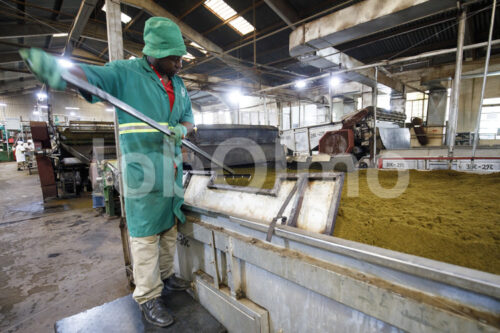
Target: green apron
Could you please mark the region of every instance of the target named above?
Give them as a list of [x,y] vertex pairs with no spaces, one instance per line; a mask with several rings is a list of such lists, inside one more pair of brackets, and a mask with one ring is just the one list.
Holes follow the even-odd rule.
[[[120,110],[117,110],[119,125],[120,142],[125,208],[129,232],[132,237],[143,237],[157,234],[172,227],[176,217],[184,224],[185,217],[181,210],[183,202],[182,171],[182,155],[180,147],[175,146],[174,141],[146,124]],[[90,83],[118,98],[163,125],[174,126],[181,122],[194,123],[189,96],[182,80],[177,76],[172,77],[175,100],[171,111],[168,96],[158,77],[149,66],[146,59],[139,59],[114,61],[103,66],[80,65]],[[90,102],[100,101],[97,97],[81,93]]]

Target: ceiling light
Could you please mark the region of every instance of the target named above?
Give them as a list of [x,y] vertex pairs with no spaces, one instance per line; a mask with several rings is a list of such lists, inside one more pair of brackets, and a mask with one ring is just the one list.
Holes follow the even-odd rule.
[[70,112],[71,117],[72,116],[75,116],[77,114],[74,112]]
[[5,103],[0,103],[0,107],[5,107],[8,105]]
[[74,65],[73,64],[72,62],[68,60],[63,58],[59,58],[58,61],[59,65],[60,65],[64,68],[70,68]]
[[[131,21],[131,17],[123,13],[121,13],[121,21],[126,24],[130,22]],[[103,11],[106,12],[106,4],[104,4],[102,8]]]
[[305,87],[306,85],[306,81],[302,80],[299,80],[295,82],[295,87],[301,89]]
[[81,108],[77,107],[65,107],[65,109],[70,110],[78,110]]
[[37,97],[38,99],[43,101],[44,100],[47,98],[47,94],[43,92],[39,92],[38,94],[37,92]]
[[239,102],[242,96],[241,92],[238,90],[234,90],[229,93],[229,99],[232,103],[236,103],[235,104]]
[[337,87],[341,82],[341,79],[337,76],[333,76],[330,81],[330,85],[333,87]]
[[47,109],[49,107],[46,105],[38,105],[39,108]]
[[114,112],[114,108],[106,108],[106,111],[109,112]]
[[56,33],[51,36],[58,38],[56,37],[64,37],[68,36],[68,33]]
[[137,58],[133,55],[130,55],[128,59],[135,59]]
[[34,110],[33,113],[33,115],[39,115],[42,113],[40,111]]

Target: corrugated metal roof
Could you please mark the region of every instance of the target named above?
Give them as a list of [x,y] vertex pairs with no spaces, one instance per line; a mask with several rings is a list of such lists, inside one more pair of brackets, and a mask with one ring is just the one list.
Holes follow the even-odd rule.
[[[365,63],[397,56],[406,56],[434,49],[456,46],[457,30],[457,10],[453,9],[382,31],[335,47]],[[226,50],[252,40],[239,34],[206,8],[199,0],[185,0],[181,1],[154,1],[181,20],[186,24],[212,42]],[[28,23],[56,24],[69,27],[79,8],[82,1],[74,0],[63,0],[61,9],[57,8],[57,0],[27,0],[24,8],[13,0],[5,0],[11,7],[4,6],[4,11],[0,13],[0,24],[22,24],[24,19]],[[288,50],[289,36],[292,30],[288,28],[256,43],[257,59],[258,64],[270,64],[279,69],[284,69],[301,74],[314,75],[318,73],[318,69],[301,63],[290,57]],[[286,26],[283,21],[263,0],[225,0],[234,10],[252,24],[254,16],[253,5],[255,4],[255,23],[258,37]],[[482,10],[491,4],[491,0],[484,0],[471,5],[469,23],[473,35],[472,40],[476,42],[485,40],[488,33],[491,9]],[[15,51],[21,45],[47,47],[51,39],[50,50],[59,53],[65,45],[65,38],[57,39],[41,36],[39,37],[0,39],[0,54]],[[361,1],[338,0],[334,1],[314,0],[289,0],[287,2],[301,19],[333,6],[346,3],[353,4]],[[242,75],[219,60],[215,59],[195,67],[185,62],[188,73],[216,74],[229,78],[238,78]],[[151,16],[142,12],[124,34],[124,39],[139,46],[143,43],[142,36],[145,21]],[[82,38],[80,48],[106,60],[106,42]],[[254,45],[250,44],[230,53],[235,57],[244,61],[244,66],[252,66],[246,62],[253,62]],[[92,24],[105,31],[105,13],[101,10],[104,0],[99,0],[90,20]],[[290,78],[285,75],[277,75],[261,67],[263,79],[269,84],[279,84],[289,82]],[[122,11],[134,18],[142,11],[122,3]],[[494,38],[500,38],[500,14],[497,14]],[[204,60],[205,55],[188,45],[188,52]],[[12,64],[6,64],[1,67],[8,67]]]

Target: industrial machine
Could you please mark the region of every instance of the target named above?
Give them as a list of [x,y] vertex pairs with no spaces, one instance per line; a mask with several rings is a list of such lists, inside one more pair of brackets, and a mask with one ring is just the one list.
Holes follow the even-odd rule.
[[7,130],[6,129],[5,125],[0,125],[0,161],[12,161],[14,160],[14,156],[12,150],[12,143],[9,143],[9,135]]
[[[370,106],[348,114],[339,122],[294,129],[283,131],[281,140],[291,153],[287,160],[291,166],[295,166],[300,169],[319,168],[323,170],[334,170],[345,171],[352,170],[356,167],[368,167],[368,159],[373,158],[374,108]],[[377,107],[376,117],[377,121],[377,154],[382,149],[401,149],[410,147],[410,130],[404,127],[406,114],[399,112],[393,112]]]
[[[354,155],[359,160],[365,156],[373,156],[374,152],[373,136],[374,130],[373,126],[374,122],[374,108],[371,106],[347,115],[341,120],[342,128],[339,130],[326,132],[320,139],[318,149],[319,153],[327,154],[332,156],[349,153]],[[387,124],[392,125],[388,128],[398,128],[404,127],[405,114],[397,112],[390,112],[377,107],[377,127],[387,128]],[[385,146],[378,131],[377,136],[377,153]],[[389,142],[390,145],[394,143]]]
[[92,188],[89,176],[89,169],[91,161],[95,159],[116,158],[116,154],[114,142],[114,127],[113,122],[72,121],[66,126],[49,127],[46,122],[31,122],[31,130],[35,148],[35,153],[44,200],[55,197],[75,196],[86,190],[90,192]]
[[[272,126],[250,125],[230,125],[219,124],[215,125],[198,125],[195,130],[188,135],[187,139],[205,151],[211,156],[217,155],[220,160],[224,159],[224,163],[229,166],[252,166],[262,164],[272,164],[282,168],[285,166],[285,154],[284,147],[280,144],[278,128]],[[183,156],[188,169],[202,170],[211,168],[211,163],[208,159],[202,158],[198,158],[194,152],[184,149]]]

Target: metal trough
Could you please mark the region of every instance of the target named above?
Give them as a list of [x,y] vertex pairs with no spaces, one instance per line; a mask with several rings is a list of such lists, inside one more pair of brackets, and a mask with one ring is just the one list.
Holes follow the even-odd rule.
[[495,275],[337,238],[323,233],[323,223],[301,224],[301,214],[311,217],[316,206],[326,205],[317,221],[329,221],[323,218],[335,200],[324,191],[321,182],[336,183],[338,174],[324,180],[308,177],[308,184],[296,226],[277,223],[271,242],[266,241],[269,225],[294,182],[306,179],[297,174],[296,179],[280,178],[280,186],[268,191],[247,191],[213,183],[213,174],[191,173],[185,177],[185,210],[188,222],[179,226],[180,235],[177,249],[176,268],[179,274],[194,281],[194,294],[203,306],[231,332],[493,332],[500,330],[500,277]]

